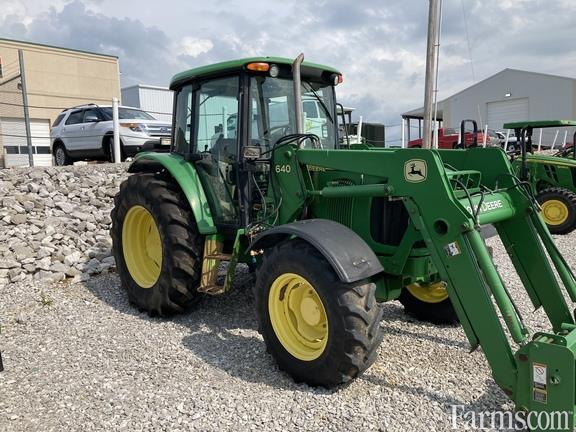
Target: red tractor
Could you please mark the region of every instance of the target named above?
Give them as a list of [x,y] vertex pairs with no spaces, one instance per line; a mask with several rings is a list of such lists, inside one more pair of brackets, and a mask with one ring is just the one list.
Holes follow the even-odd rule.
[[[438,128],[438,149],[454,149],[458,147],[459,143],[459,134],[456,128]],[[477,126],[475,126],[473,131],[466,131],[464,134],[466,147],[473,145],[483,145],[484,139],[483,133],[478,131]],[[422,137],[408,142],[408,148],[422,148]],[[476,135],[476,141],[474,138]]]

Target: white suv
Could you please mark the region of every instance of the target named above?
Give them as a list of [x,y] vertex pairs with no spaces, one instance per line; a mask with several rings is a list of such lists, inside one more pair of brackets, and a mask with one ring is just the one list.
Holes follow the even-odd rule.
[[[55,162],[58,166],[71,164],[74,160],[89,159],[97,159],[112,160],[113,133],[112,110],[111,106],[101,106],[90,104],[64,110],[57,118],[52,126],[51,131],[52,152]],[[119,107],[119,112],[121,151],[123,158],[134,156],[138,152],[147,150],[168,151],[170,142],[171,130],[171,124],[160,121],[144,111],[130,107]]]

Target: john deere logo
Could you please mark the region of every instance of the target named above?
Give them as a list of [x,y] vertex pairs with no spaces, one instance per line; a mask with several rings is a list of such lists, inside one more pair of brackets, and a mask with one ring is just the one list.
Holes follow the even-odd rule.
[[425,181],[427,177],[427,166],[426,161],[418,159],[413,159],[406,162],[404,168],[404,175],[407,182],[416,183]]

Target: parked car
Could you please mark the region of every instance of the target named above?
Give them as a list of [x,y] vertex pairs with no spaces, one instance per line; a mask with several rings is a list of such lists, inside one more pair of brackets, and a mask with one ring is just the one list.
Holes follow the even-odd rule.
[[[503,149],[506,145],[508,151],[515,151],[517,146],[516,147],[517,141],[518,141],[514,131],[510,131],[508,134],[506,131],[497,131],[498,136],[500,141],[500,145],[501,145]],[[508,141],[506,138],[507,134],[508,136]]]
[[[501,146],[502,140],[501,142],[502,137],[501,136],[497,131],[490,129],[488,129],[488,139],[487,146],[489,146],[496,147]],[[479,131],[482,135],[482,140],[479,140],[479,143],[484,141],[483,140],[483,131]],[[505,140],[505,135],[504,138]]]
[[[90,104],[67,109],[61,112],[52,126],[51,133],[52,152],[56,166],[67,165],[76,160],[94,159],[111,161],[113,157],[113,132],[112,107]],[[150,150],[169,151],[171,131],[171,124],[156,119],[151,115],[137,108],[120,106],[119,113],[121,150],[122,158],[130,157],[143,150]]]
[[[457,146],[459,138],[459,133],[457,129],[453,128],[438,128],[438,149],[453,149]],[[408,142],[408,148],[422,148],[422,138],[418,138]],[[466,146],[472,145],[474,133],[470,131],[465,133],[465,140]],[[479,130],[477,134],[478,144],[482,146],[483,140],[483,133]]]
[[495,133],[499,140],[501,145],[506,141],[506,133],[505,133],[501,131],[497,131],[493,132]]

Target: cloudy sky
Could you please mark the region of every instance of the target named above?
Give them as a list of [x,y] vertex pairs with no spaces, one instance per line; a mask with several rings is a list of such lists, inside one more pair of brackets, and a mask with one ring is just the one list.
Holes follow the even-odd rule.
[[[220,0],[216,1],[180,0],[143,1],[139,0],[2,0],[0,11],[0,37],[18,39],[119,55],[123,85],[138,83],[167,85],[173,73],[198,65],[252,55],[276,55],[293,57],[303,50],[308,60],[335,66],[344,73],[345,81],[338,89],[338,96],[343,105],[356,107],[366,121],[383,122],[390,125],[399,123],[399,113],[422,105],[426,40],[427,0]],[[576,0],[444,0],[439,83],[440,99],[508,67],[576,77],[576,25]]]

